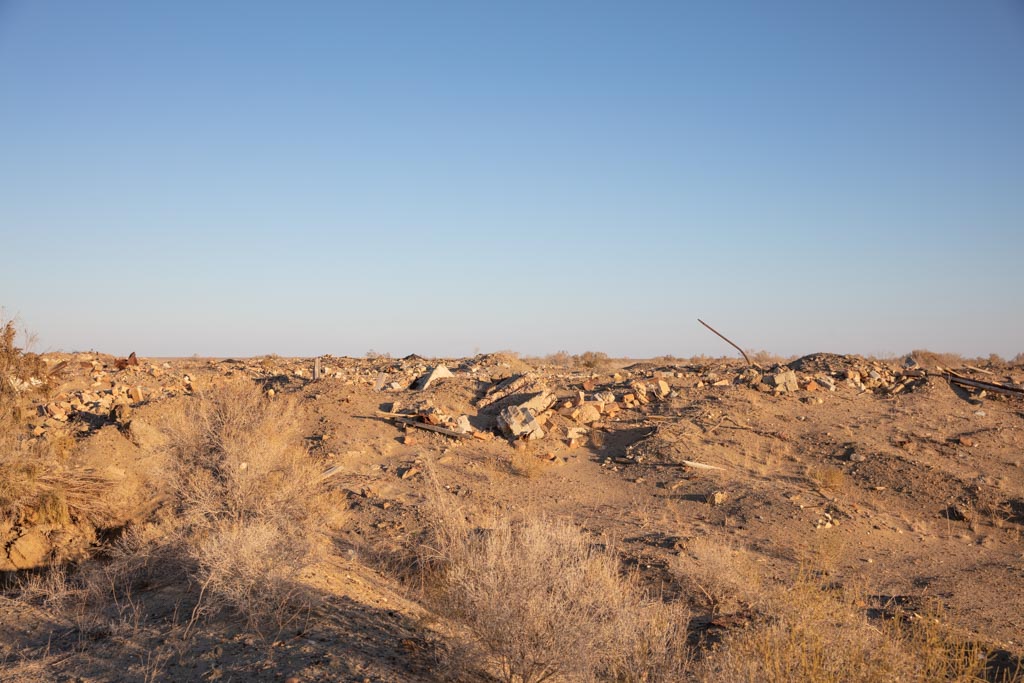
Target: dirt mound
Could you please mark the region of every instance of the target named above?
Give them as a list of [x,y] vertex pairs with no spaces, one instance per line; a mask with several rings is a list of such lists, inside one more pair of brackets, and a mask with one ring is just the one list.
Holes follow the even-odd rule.
[[[602,548],[607,544],[644,590],[689,609],[689,642],[733,643],[781,615],[758,595],[781,595],[804,579],[810,566],[832,600],[843,586],[868,586],[870,599],[844,604],[872,634],[901,610],[940,603],[949,622],[976,641],[1019,658],[1024,609],[1019,572],[1024,514],[1024,406],[1019,398],[888,362],[822,353],[759,371],[736,359],[535,366],[507,353],[463,359],[363,358],[136,359],[137,365],[99,354],[57,354],[40,358],[58,380],[45,392],[18,392],[5,463],[46,463],[45,472],[63,477],[63,498],[42,487],[33,498],[5,499],[9,514],[1,527],[4,566],[17,578],[0,613],[0,676],[33,681],[32,666],[50,666],[48,673],[104,680],[156,671],[168,680],[245,676],[257,680],[441,680],[465,644],[466,632],[417,592],[428,589],[430,506],[449,499],[474,534],[507,527],[494,519],[570,520]],[[233,542],[239,567],[262,567],[253,539],[232,536],[231,506],[213,507],[212,517],[195,516],[172,485],[183,459],[207,476],[190,490],[208,492],[215,481],[249,492],[246,476],[281,476],[247,455],[292,433],[322,490],[330,505],[307,520],[325,555],[277,584],[275,595],[313,596],[302,618],[260,636],[235,612],[206,611],[202,589],[213,590],[229,577],[199,555],[160,554],[167,523],[189,519],[191,534]],[[229,459],[193,431],[193,450],[168,445],[168,437],[181,438],[187,406],[231,391],[239,382],[257,391],[251,405],[276,407],[289,415],[288,429],[259,428],[260,440],[235,442]],[[1019,364],[957,370],[967,377],[1015,387],[1024,375]],[[55,580],[28,591],[26,567],[67,566],[64,603]],[[243,516],[274,540],[262,502],[271,495],[247,495]],[[121,593],[79,593],[111,581],[129,587],[134,614]],[[71,615],[70,604],[92,605],[101,616],[92,621]],[[74,493],[100,477],[104,486],[90,498]],[[108,502],[104,516],[91,515],[88,500]],[[279,552],[291,558],[298,544],[283,544]],[[48,645],[49,632],[69,634]]]

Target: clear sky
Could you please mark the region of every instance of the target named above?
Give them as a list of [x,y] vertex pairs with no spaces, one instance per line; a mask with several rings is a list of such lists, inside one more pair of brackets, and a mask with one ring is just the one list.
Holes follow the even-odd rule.
[[362,354],[368,351],[456,356],[508,348],[527,353],[596,350],[633,357],[734,352],[695,322],[700,316],[745,347],[789,355],[813,352],[902,353],[915,348],[1013,356],[1024,347],[1024,2],[1005,0],[738,2],[73,2],[0,0],[0,306],[38,334],[40,350],[138,351],[140,355]]

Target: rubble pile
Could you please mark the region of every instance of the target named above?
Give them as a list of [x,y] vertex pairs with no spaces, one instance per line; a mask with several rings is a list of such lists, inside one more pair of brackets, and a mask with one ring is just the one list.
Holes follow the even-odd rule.
[[[49,377],[24,379],[6,378],[30,407],[22,413],[33,436],[40,437],[57,428],[89,432],[111,423],[126,425],[136,406],[188,393],[234,377],[246,377],[261,383],[269,394],[298,390],[313,381],[315,367],[319,372],[319,381],[395,396],[394,416],[432,427],[435,432],[487,438],[498,434],[511,441],[561,440],[570,447],[582,445],[592,431],[605,429],[610,422],[660,412],[659,405],[698,392],[753,390],[772,396],[799,396],[809,402],[822,402],[822,395],[840,390],[891,397],[927,384],[929,375],[909,360],[902,364],[826,353],[814,354],[768,368],[749,367],[737,360],[723,359],[695,364],[660,365],[645,361],[605,373],[592,368],[532,367],[510,354],[486,354],[459,360],[432,361],[414,354],[397,360],[387,357],[351,358],[326,355],[316,359],[269,356],[241,359],[181,359],[172,363],[139,359],[134,353],[124,359],[95,353],[48,354],[44,360]],[[44,400],[32,392],[44,382],[53,389]],[[442,395],[446,401],[430,403]]]

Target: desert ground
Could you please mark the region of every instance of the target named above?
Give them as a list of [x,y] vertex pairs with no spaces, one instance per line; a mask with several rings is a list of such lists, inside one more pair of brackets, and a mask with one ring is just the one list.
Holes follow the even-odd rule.
[[920,351],[887,360],[820,353],[801,357],[611,359],[599,353],[528,359],[504,352],[459,359],[366,357],[169,359],[84,353],[25,354],[8,337],[2,355],[0,449],[0,681],[844,681],[1024,681],[1024,359],[969,359]]

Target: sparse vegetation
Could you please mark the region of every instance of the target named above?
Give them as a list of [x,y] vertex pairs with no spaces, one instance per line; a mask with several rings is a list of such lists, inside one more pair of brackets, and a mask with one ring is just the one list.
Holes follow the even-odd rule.
[[771,367],[775,365],[782,365],[789,361],[784,357],[762,349],[757,351],[751,350],[747,350],[746,352],[752,362],[763,367]]
[[562,368],[567,368],[571,366],[573,361],[572,355],[567,350],[561,350],[536,360],[536,364],[541,365],[545,365]]
[[[888,553],[923,536],[943,550],[970,541],[994,559],[1019,555],[1021,512],[1012,445],[987,424],[1017,413],[1002,400],[987,401],[977,424],[928,422],[933,402],[963,398],[909,386],[895,399],[882,389],[893,370],[857,357],[826,358],[800,375],[832,375],[838,391],[781,396],[744,383],[740,361],[706,359],[688,367],[669,357],[620,371],[624,377],[581,371],[612,362],[602,354],[572,357],[562,351],[514,401],[526,400],[538,388],[576,397],[582,373],[595,384],[584,393],[623,395],[665,377],[677,394],[632,408],[639,420],[587,425],[589,444],[565,438],[575,419],[569,410],[547,410],[544,439],[510,445],[503,440],[420,434],[410,449],[393,426],[366,416],[385,402],[360,359],[338,364],[344,380],[313,383],[295,371],[309,363],[271,357],[240,361],[149,362],[125,370],[109,355],[68,359],[59,398],[32,391],[0,395],[9,429],[0,430],[0,531],[28,551],[38,539],[34,573],[17,572],[0,598],[0,610],[22,611],[65,639],[50,654],[48,641],[0,643],[0,677],[42,682],[51,669],[89,679],[88,667],[108,656],[118,677],[142,680],[224,679],[258,669],[276,677],[288,656],[308,667],[300,677],[371,675],[357,668],[370,660],[396,667],[373,680],[631,681],[1024,681],[1012,651],[997,662],[987,639],[1001,623],[973,634],[953,628],[981,610],[955,590],[929,585],[930,577],[884,576],[896,598],[870,595],[872,560],[856,523],[862,510],[876,510],[912,531],[887,540],[884,525],[870,539]],[[429,391],[401,395],[410,416],[467,413],[475,433],[487,431],[501,405],[471,413],[472,405],[502,380],[530,373],[529,364],[510,355],[487,355]],[[99,403],[85,396],[144,383],[146,401],[133,401],[129,417],[99,414],[95,430],[81,416]],[[968,479],[941,466],[955,453],[997,469]],[[865,379],[876,368],[880,386],[870,395],[844,379],[848,362]],[[114,468],[134,460],[145,475],[124,488]],[[844,443],[871,455],[867,460],[821,457]],[[422,359],[389,361],[388,373],[422,373]],[[903,408],[928,425],[891,434]],[[914,466],[895,458],[888,469],[886,443],[914,453]],[[682,469],[667,465],[680,455],[719,469]],[[66,423],[45,408],[50,401],[73,405]],[[946,613],[935,596],[954,595],[957,612]],[[84,529],[92,534],[64,547],[58,539]],[[132,514],[110,494],[131,490]],[[449,486],[430,485],[435,462]],[[24,358],[7,333],[8,358]],[[829,402],[842,408],[842,422],[827,412]],[[566,481],[583,485],[560,499]],[[273,396],[260,383],[273,376]],[[1008,460],[985,459],[990,448]],[[585,528],[568,520],[585,513]]]
[[574,525],[539,517],[516,523],[502,515],[484,530],[473,527],[458,509],[437,495],[433,502],[430,543],[424,548],[422,562],[427,572],[428,599],[437,611],[467,629],[470,641],[459,665],[466,668],[479,661],[506,683],[536,683],[547,680],[673,680],[683,673],[689,660],[684,637],[688,616],[681,608],[646,598],[632,579],[623,576],[616,556],[606,548],[599,547]]
[[749,628],[733,632],[702,662],[701,679],[776,683],[791,682],[870,682],[888,680],[915,681],[948,681],[1021,680],[1020,673],[1006,672],[991,679],[986,676],[992,673],[984,651],[978,644],[956,633],[945,621],[942,609],[935,604],[915,614],[898,609],[886,613],[886,619],[871,621],[862,596],[825,588],[809,574],[804,574],[793,585],[774,590],[766,599],[761,618]]
[[713,615],[746,609],[759,602],[761,586],[760,573],[749,552],[742,548],[702,538],[692,540],[675,560],[673,570],[692,601],[704,611]]
[[822,464],[812,466],[808,468],[808,475],[809,479],[819,486],[826,489],[839,493],[845,492],[850,485],[849,479],[841,468],[834,465]]
[[253,383],[241,381],[219,386],[216,391],[200,395],[188,404],[171,430],[174,490],[179,504],[177,536],[195,567],[195,577],[203,588],[207,608],[231,607],[240,613],[254,629],[269,620],[280,624],[308,607],[308,596],[298,588],[298,574],[315,559],[322,500],[318,467],[301,445],[293,402],[267,400]]
[[962,367],[966,360],[960,354],[946,353],[938,353],[923,349],[917,349],[910,352],[909,356],[912,357],[917,364],[927,369],[934,369],[938,367],[954,369]]
[[603,352],[587,351],[574,357],[574,362],[578,365],[585,368],[597,370],[601,370],[608,366],[610,360],[608,354]]
[[68,434],[55,432],[47,439],[28,439],[19,423],[20,408],[18,396],[23,387],[33,387],[28,381],[41,373],[42,363],[38,356],[26,352],[15,345],[17,333],[14,321],[0,319],[0,524],[18,525],[30,522],[38,524],[68,525],[75,521],[97,524],[105,520],[109,512],[103,494],[109,483],[108,477],[95,472],[67,466],[65,457],[71,438]]

